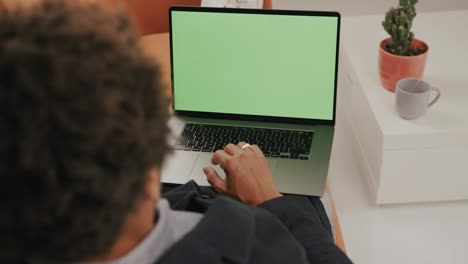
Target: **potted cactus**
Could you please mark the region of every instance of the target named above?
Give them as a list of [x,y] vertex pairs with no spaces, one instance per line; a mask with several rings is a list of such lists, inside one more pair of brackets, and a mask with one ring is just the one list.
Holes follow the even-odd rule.
[[415,5],[418,0],[399,0],[399,6],[395,8],[391,8],[386,14],[385,19],[382,23],[383,28],[390,36],[390,38],[385,39],[380,43],[379,60],[379,69],[381,82],[384,88],[394,93],[396,83],[403,78],[413,78],[422,79],[426,63],[428,51],[428,45],[419,39],[414,38],[414,34],[411,30],[412,24],[416,14]]

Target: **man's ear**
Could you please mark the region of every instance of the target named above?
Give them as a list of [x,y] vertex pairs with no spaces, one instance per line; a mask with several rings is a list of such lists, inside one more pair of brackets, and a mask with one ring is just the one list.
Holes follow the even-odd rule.
[[155,201],[159,200],[161,193],[160,170],[161,169],[157,167],[153,167],[147,172],[146,176],[146,180],[145,191],[147,196],[151,199]]

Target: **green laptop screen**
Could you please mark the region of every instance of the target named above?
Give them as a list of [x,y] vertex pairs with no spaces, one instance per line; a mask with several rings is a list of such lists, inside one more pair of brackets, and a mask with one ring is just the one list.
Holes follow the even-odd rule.
[[172,15],[173,80],[174,110],[247,115],[326,120],[333,120],[337,47],[338,17],[321,16],[278,15],[179,11],[172,10]]

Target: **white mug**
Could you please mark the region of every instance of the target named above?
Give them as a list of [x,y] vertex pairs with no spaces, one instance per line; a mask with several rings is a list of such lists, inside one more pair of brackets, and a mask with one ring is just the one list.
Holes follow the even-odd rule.
[[[396,109],[398,113],[402,118],[410,120],[418,118],[422,116],[428,109],[431,106],[440,98],[440,92],[438,88],[433,87],[428,83],[424,81],[413,78],[405,78],[398,81],[396,85]],[[431,101],[431,93],[436,93],[436,95]]]

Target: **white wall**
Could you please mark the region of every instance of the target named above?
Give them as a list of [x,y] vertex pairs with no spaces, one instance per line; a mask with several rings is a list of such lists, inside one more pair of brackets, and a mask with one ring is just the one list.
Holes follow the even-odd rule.
[[[338,11],[343,15],[354,15],[377,14],[384,14],[391,6],[395,6],[398,4],[398,0],[273,0],[273,8],[278,9],[288,9],[311,10],[321,10]],[[416,7],[418,12],[441,11],[463,9],[468,9],[468,0],[419,0],[419,1]]]

